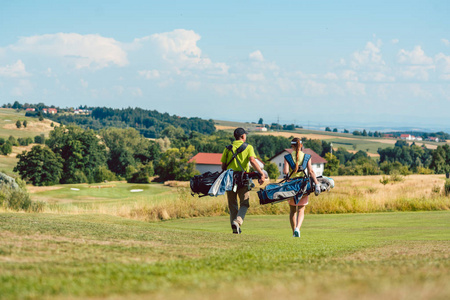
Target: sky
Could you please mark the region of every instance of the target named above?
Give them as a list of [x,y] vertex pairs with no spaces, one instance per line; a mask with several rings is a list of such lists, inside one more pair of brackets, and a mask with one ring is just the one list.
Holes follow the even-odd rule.
[[39,103],[63,107],[102,106],[118,108],[139,107],[181,116],[233,121],[256,122],[262,117],[265,123],[297,124],[305,127],[314,126],[343,128],[381,126],[386,128],[403,127],[450,131],[450,1],[329,1],[285,0],[273,1],[120,1],[70,0],[62,1],[0,0],[0,104],[18,102]]

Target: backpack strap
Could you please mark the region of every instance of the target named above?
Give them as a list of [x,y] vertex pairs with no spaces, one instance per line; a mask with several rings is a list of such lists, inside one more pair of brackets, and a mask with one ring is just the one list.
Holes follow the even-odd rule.
[[[302,165],[299,165],[297,172],[303,172],[305,175],[306,177],[306,174],[305,169],[306,171],[308,161],[311,159],[311,155],[307,154],[305,154]],[[290,178],[294,172],[295,168],[295,164],[296,165],[291,154],[288,154],[284,156],[284,157],[288,163],[292,170],[293,171],[289,174],[288,178]]]
[[226,146],[226,150],[227,148],[233,155],[229,162],[227,163],[226,168],[235,158],[242,171],[245,171],[237,158],[236,158],[238,154],[242,152],[247,148],[248,144],[244,142],[236,151],[236,153],[234,153],[232,149],[232,145],[230,145]]

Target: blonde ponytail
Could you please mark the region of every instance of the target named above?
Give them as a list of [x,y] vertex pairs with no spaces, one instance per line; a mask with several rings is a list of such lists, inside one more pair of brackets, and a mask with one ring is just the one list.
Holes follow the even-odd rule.
[[296,156],[296,160],[294,173],[296,173],[298,170],[299,164],[300,152],[302,144],[302,141],[298,138],[294,138],[291,142],[291,144],[295,146]]

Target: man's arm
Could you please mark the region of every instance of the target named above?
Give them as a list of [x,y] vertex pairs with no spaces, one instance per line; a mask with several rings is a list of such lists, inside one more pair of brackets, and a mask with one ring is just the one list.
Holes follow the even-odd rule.
[[253,167],[254,169],[258,171],[258,172],[261,176],[261,177],[258,181],[260,185],[264,183],[265,179],[265,176],[255,158],[256,157],[252,157],[252,155],[249,159],[250,163]]

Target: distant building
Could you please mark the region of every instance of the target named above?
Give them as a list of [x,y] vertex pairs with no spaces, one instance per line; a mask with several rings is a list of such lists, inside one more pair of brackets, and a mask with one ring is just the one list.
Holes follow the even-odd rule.
[[255,131],[260,132],[267,132],[267,128],[265,127],[257,127],[253,130]]
[[26,108],[26,111],[33,111],[34,113],[35,109],[36,108]]
[[413,136],[409,134],[401,134],[400,137],[400,139],[407,140],[414,140],[414,136]]
[[435,142],[439,142],[439,138],[437,137],[428,137],[427,140],[430,141]]
[[74,112],[74,114],[81,114],[86,115],[91,114],[91,111],[86,109],[76,109],[72,112]]
[[57,113],[57,109],[53,108],[45,108],[41,110],[43,111],[42,112],[46,114],[55,114]]
[[[222,165],[221,161],[222,153],[204,153],[200,152],[189,160],[188,162],[195,162],[196,164],[196,168],[200,173],[204,173],[208,171],[211,172],[222,171],[221,165]],[[264,168],[264,164],[259,158],[255,158],[257,162],[261,168]]]
[[[311,159],[312,167],[316,176],[323,176],[324,166],[327,162],[324,158],[320,157],[317,153],[312,150],[308,148],[304,148],[302,152],[311,155]],[[284,176],[283,172],[284,166],[284,156],[288,154],[290,154],[294,151],[291,149],[286,149],[278,153],[270,159],[268,160],[276,164],[279,170],[279,174],[280,174],[278,178],[283,178]]]

